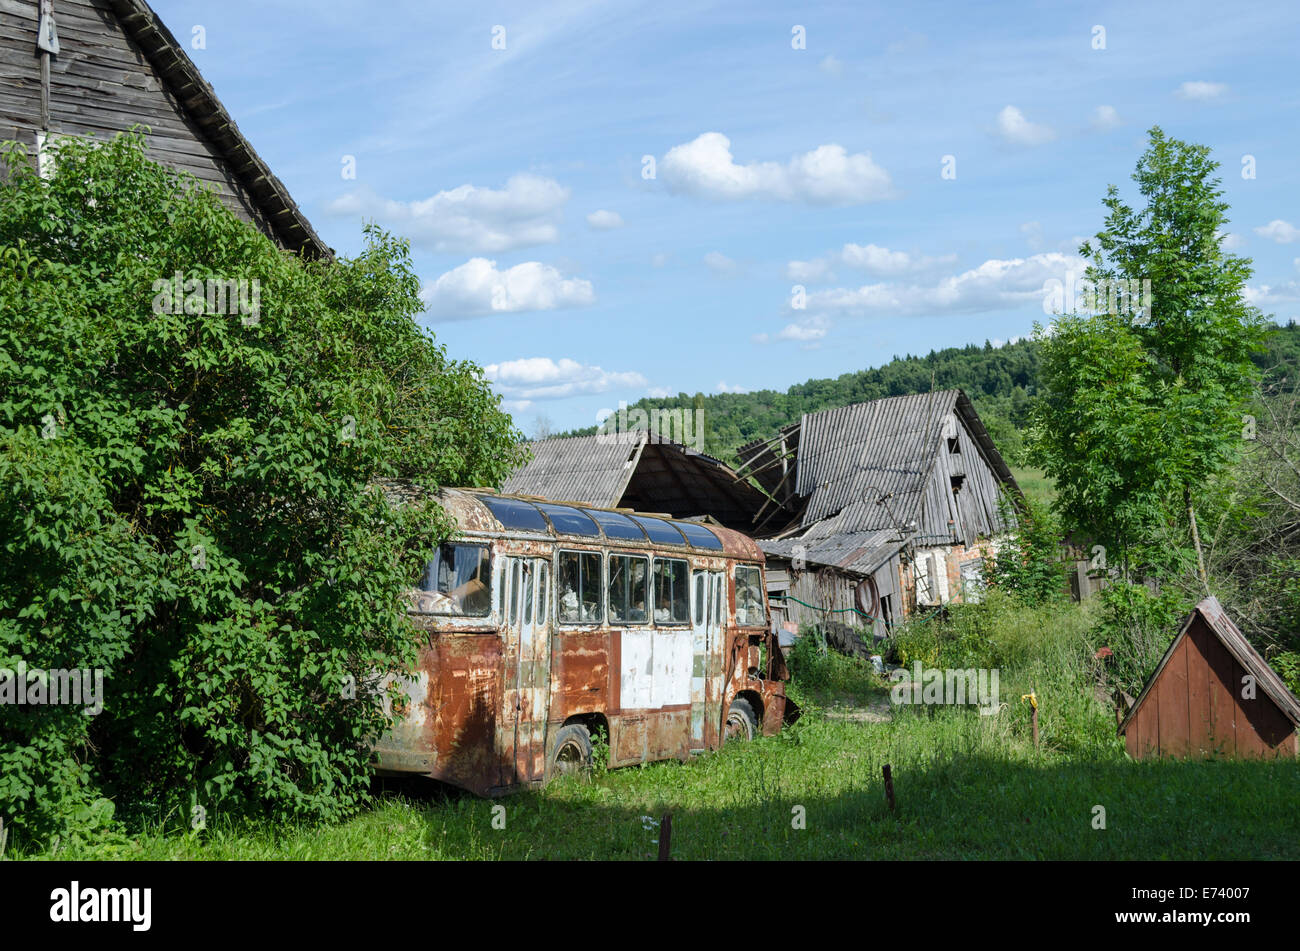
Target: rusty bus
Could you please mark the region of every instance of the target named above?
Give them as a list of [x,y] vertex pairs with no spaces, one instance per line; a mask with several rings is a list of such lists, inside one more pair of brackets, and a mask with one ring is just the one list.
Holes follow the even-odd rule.
[[438,501],[457,521],[457,534],[439,548],[409,602],[409,614],[425,640],[414,675],[404,681],[405,712],[374,748],[380,774],[419,774],[486,796],[500,795],[591,764],[597,730],[607,737],[609,767],[676,758],[719,748],[729,738],[775,733],[796,710],[783,691],[788,674],[768,621],[762,553],[750,537],[713,525],[478,490],[445,489]]

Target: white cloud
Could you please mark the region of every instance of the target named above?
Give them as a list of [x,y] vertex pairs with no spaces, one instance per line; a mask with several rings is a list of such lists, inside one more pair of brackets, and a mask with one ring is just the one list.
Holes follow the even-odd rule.
[[656,399],[662,399],[674,395],[669,388],[663,387],[653,387],[647,390],[647,396]]
[[843,70],[843,63],[832,54],[827,56],[821,61],[819,65],[822,70],[832,75],[840,75]]
[[863,245],[847,243],[837,252],[833,252],[827,256],[806,261],[789,261],[785,272],[789,279],[813,283],[834,279],[833,267],[840,265],[884,276],[889,276],[926,270],[942,264],[950,264],[956,261],[956,255],[936,257],[919,256],[871,244]]
[[1020,225],[1019,230],[1025,237],[1026,242],[1031,249],[1036,250],[1040,249],[1043,245],[1043,229],[1041,223],[1037,221],[1030,221]]
[[598,366],[586,365],[566,357],[556,361],[546,357],[533,357],[491,364],[484,368],[484,375],[504,397],[530,405],[533,400],[559,399],[571,396],[602,393],[616,387],[631,388],[645,387],[647,380],[638,372],[608,372]]
[[590,227],[597,230],[610,230],[623,227],[624,221],[617,212],[601,209],[587,215],[586,219]]
[[754,162],[744,165],[737,164],[732,154],[730,140],[721,133],[707,132],[690,142],[671,148],[660,163],[661,177],[669,190],[718,200],[767,199],[807,202],[813,204],[842,205],[882,200],[894,196],[889,173],[873,161],[869,153],[848,154],[842,146],[834,144],[822,145],[811,151],[791,158],[788,163]]
[[840,253],[841,259],[845,265],[879,274],[897,274],[929,267],[938,261],[955,260],[955,258],[940,259],[915,257],[906,252],[892,250],[872,244],[863,246],[846,242]]
[[800,323],[789,323],[776,335],[776,339],[781,340],[804,342],[816,341],[825,337],[827,332],[826,326],[810,321]]
[[1239,234],[1226,232],[1220,232],[1218,236],[1221,246],[1225,250],[1235,250],[1241,248],[1244,244],[1244,239]]
[[1255,233],[1278,243],[1291,243],[1300,238],[1300,229],[1282,219],[1275,219],[1268,224],[1254,229]]
[[1279,285],[1272,285],[1246,286],[1243,295],[1248,303],[1263,308],[1282,303],[1292,303],[1300,301],[1300,282],[1292,281]]
[[997,126],[998,134],[1007,142],[1014,145],[1036,146],[1051,141],[1056,135],[1049,126],[1030,122],[1017,107],[1008,104],[998,115]]
[[704,255],[703,261],[708,269],[717,276],[732,276],[738,271],[738,266],[735,261],[715,250]]
[[537,262],[527,262],[499,271],[495,261],[475,257],[464,264],[438,277],[434,283],[423,288],[421,296],[431,317],[446,321],[462,319],[490,313],[503,313],[585,306],[595,302],[593,286],[588,280],[564,277],[553,267]]
[[788,324],[773,336],[766,333],[757,333],[751,336],[751,340],[758,344],[766,344],[774,340],[800,343],[804,345],[804,349],[813,349],[820,346],[820,342],[826,335],[831,325],[829,319],[822,315],[812,315]]
[[668,256],[664,253],[660,252],[653,255],[651,261],[652,266],[656,268],[661,268],[665,266],[668,260]]
[[510,414],[515,414],[525,411],[533,405],[533,401],[529,400],[507,400],[503,399],[501,403],[501,408],[506,412]]
[[1229,88],[1226,84],[1203,81],[1189,81],[1181,84],[1174,94],[1183,100],[1205,102],[1212,101],[1222,98]]
[[1106,131],[1117,127],[1123,123],[1115,108],[1109,105],[1101,105],[1096,107],[1093,116],[1092,124],[1095,129]]
[[744,394],[749,392],[748,388],[737,385],[733,386],[728,384],[724,381],[719,381],[716,385],[715,389],[720,393],[729,393]]
[[791,261],[787,263],[786,273],[787,279],[805,283],[816,283],[834,279],[834,273],[828,258],[819,258],[808,261]]
[[1079,281],[1087,263],[1081,258],[1055,251],[1007,260],[990,259],[976,268],[946,277],[934,284],[882,282],[855,288],[838,288],[809,294],[806,302],[808,310],[865,315],[912,316],[981,312],[1043,302],[1046,281],[1057,280],[1064,285],[1072,272]]
[[503,189],[484,188],[466,184],[422,200],[405,202],[382,198],[366,187],[337,198],[326,207],[330,214],[372,217],[399,230],[413,241],[441,252],[464,253],[483,252],[492,253],[555,242],[558,237],[558,223],[560,212],[570,196],[570,190],[552,179],[529,174],[511,176]]

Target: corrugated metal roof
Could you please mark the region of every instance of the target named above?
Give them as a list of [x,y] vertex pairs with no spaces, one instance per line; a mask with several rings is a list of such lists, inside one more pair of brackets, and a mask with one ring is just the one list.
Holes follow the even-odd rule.
[[[893,529],[912,518],[919,509],[929,472],[939,447],[945,418],[953,413],[960,391],[954,390],[894,397],[804,415],[801,423],[797,478],[798,494],[811,496],[801,524],[807,526],[838,515],[833,524],[823,527],[822,534]],[[886,505],[877,504],[880,497],[891,495]]]
[[531,443],[533,459],[505,480],[501,492],[509,494],[525,494],[610,508],[618,506],[647,438],[643,431],[634,430],[605,436],[595,435],[552,439]]
[[901,549],[906,544],[896,531],[892,529],[872,532],[843,533],[823,538],[801,537],[758,541],[765,554],[792,560],[800,558],[810,564],[828,566],[863,575],[871,574]]

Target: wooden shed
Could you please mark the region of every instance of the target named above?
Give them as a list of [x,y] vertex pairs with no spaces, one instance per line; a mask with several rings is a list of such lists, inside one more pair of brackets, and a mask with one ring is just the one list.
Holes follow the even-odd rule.
[[1300,703],[1277,674],[1248,642],[1214,597],[1207,597],[1194,608],[1119,727],[1130,755],[1137,759],[1153,756],[1217,756],[1245,758],[1297,757],[1297,726],[1300,722]]

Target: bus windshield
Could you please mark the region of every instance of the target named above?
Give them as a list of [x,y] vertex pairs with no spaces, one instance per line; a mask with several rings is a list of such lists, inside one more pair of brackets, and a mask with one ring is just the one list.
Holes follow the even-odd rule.
[[429,562],[423,578],[415,594],[414,612],[421,613],[478,617],[486,617],[491,611],[491,575],[489,554],[486,546],[460,543],[446,543],[440,546],[433,560]]

